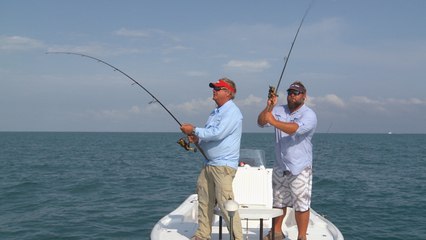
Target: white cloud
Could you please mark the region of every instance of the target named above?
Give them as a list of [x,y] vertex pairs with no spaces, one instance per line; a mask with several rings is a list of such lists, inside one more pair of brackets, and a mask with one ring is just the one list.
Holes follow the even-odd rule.
[[136,48],[127,48],[108,46],[101,44],[91,43],[93,44],[81,45],[59,45],[53,46],[48,48],[48,52],[69,52],[82,53],[91,55],[96,56],[115,56],[125,54],[143,53],[144,51],[140,49]]
[[379,102],[381,101],[371,99],[365,96],[356,96],[352,97],[351,101],[356,104],[367,104],[376,105],[383,104],[383,102]]
[[141,109],[137,106],[132,106],[129,111],[129,113],[138,114],[142,113],[141,112]]
[[307,98],[307,105],[317,108],[321,108],[337,107],[351,111],[362,109],[370,109],[389,112],[393,111],[396,108],[406,108],[410,106],[426,106],[426,99],[412,98],[407,99],[385,98],[381,98],[375,99],[364,96],[355,96],[346,101],[342,98],[334,94],[328,94],[324,96],[312,97]]
[[[346,100],[343,96],[338,96],[334,94],[329,94],[324,96],[311,97],[310,102],[314,104],[312,107],[317,114],[319,121],[318,132],[329,132],[330,124],[334,125],[333,126],[332,132],[387,132],[391,128],[393,132],[410,133],[417,133],[424,132],[424,126],[417,123],[426,121],[425,115],[426,109],[426,99],[418,98],[373,98],[365,96],[358,96],[352,97],[348,96]],[[401,124],[403,122],[406,124]]]
[[335,106],[334,107],[344,108],[346,106],[345,102],[341,98],[334,94],[328,94],[328,95],[317,97],[311,97],[307,99],[307,104],[311,106],[323,105],[323,104]]
[[124,112],[119,110],[107,109],[103,110],[93,111],[88,111],[88,114],[97,119],[103,119],[120,120],[126,119],[128,118]]
[[197,112],[201,110],[208,109],[210,109],[214,107],[214,103],[210,96],[209,98],[201,99],[193,99],[189,101],[176,105],[173,106],[173,109],[175,109],[179,112],[192,113]]
[[330,17],[332,18],[327,18],[322,20],[318,22],[315,22],[310,25],[308,25],[304,26],[303,30],[303,35],[305,35],[306,38],[310,38],[310,36],[306,36],[307,35],[315,36],[316,41],[320,40],[318,38],[322,39],[324,41],[334,41],[338,38],[341,33],[345,28],[344,20],[340,18],[334,17]]
[[386,99],[386,102],[390,104],[405,105],[426,105],[426,99],[413,98],[407,99],[401,99],[390,98]]
[[240,107],[244,107],[249,106],[247,107],[256,106],[258,105],[266,102],[266,100],[265,100],[260,97],[255,96],[251,94],[249,96],[244,99],[239,100],[238,98],[235,102]]
[[271,67],[267,60],[249,61],[235,60],[231,60],[224,66],[227,68],[242,70],[244,71],[259,72],[263,71]]
[[398,111],[397,109],[406,111],[410,109],[414,111],[413,107],[422,107],[426,106],[426,99],[413,98],[405,99],[386,98],[384,99],[373,99],[363,96],[356,96],[352,97],[350,102],[353,107],[359,107],[372,109],[377,111],[390,113],[394,111]]
[[189,71],[185,73],[187,76],[194,77],[205,77],[209,75],[205,72],[197,71]]
[[44,47],[44,45],[41,41],[34,39],[26,37],[18,36],[0,36],[0,50],[28,50],[42,48]]
[[191,50],[191,48],[181,45],[174,45],[176,46],[172,46],[164,48],[162,51],[163,54],[168,54],[176,52],[184,51],[189,50]]
[[[172,106],[171,108],[179,112],[192,113],[202,111],[202,112],[206,112],[206,108],[208,111],[212,110],[215,106],[215,104],[211,97],[207,97],[209,98],[201,99],[193,99],[189,101],[176,105]],[[240,107],[247,107],[256,106],[265,102],[265,100],[259,97],[252,95],[250,95],[244,99],[235,99],[235,103]]]
[[90,110],[86,112],[92,117],[97,118],[95,119],[115,120],[125,120],[129,119],[133,116],[136,116],[142,114],[144,110],[141,110],[140,107],[135,105],[136,106],[131,106],[130,108],[124,109],[112,109],[94,110]]
[[137,30],[135,29],[131,30],[126,28],[122,28],[120,29],[115,31],[114,34],[121,36],[128,37],[149,38],[153,38],[166,39],[171,40],[176,42],[181,40],[180,39],[180,38],[166,31],[159,29],[151,29]]
[[150,31],[142,30],[131,30],[124,28],[122,28],[118,30],[113,33],[120,36],[131,37],[150,37],[151,35]]

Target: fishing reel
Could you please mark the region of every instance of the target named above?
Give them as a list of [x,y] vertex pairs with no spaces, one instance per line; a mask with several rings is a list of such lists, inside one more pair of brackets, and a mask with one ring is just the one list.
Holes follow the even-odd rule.
[[[276,88],[273,86],[269,86],[268,96],[268,100],[271,100],[274,96],[278,97],[278,95],[276,93]],[[272,106],[268,106],[268,111],[271,112],[273,107]]]
[[185,137],[180,138],[177,142],[177,143],[181,146],[187,151],[197,152],[197,148],[191,147],[190,143],[189,138]]
[[278,96],[276,93],[276,88],[273,86],[269,86],[268,97],[268,99],[271,99],[275,96],[279,97]]

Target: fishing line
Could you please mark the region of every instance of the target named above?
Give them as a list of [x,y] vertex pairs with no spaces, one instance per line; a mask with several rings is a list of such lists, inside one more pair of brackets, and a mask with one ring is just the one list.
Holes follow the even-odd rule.
[[268,98],[271,98],[273,95],[278,96],[276,93],[277,93],[283,76],[289,59],[293,48],[300,30],[305,19],[314,1],[312,0],[310,4],[306,10],[303,16],[296,33],[295,35],[289,51],[286,57],[285,58],[285,62],[279,79],[278,83],[276,87],[271,86],[269,87],[269,91]]
[[[179,126],[182,126],[181,122],[170,112],[164,104],[147,89],[137,81],[123,71],[109,63],[105,61],[95,57],[80,53],[70,52],[61,52],[57,51],[55,52],[46,52],[46,54],[62,54],[75,55],[92,59],[96,61],[104,64],[114,69],[114,71],[117,71],[124,75],[132,81],[132,82],[140,87],[154,99],[149,103],[156,103],[160,104],[163,109],[177,122]],[[179,139],[178,144],[185,148],[187,151],[192,149],[189,145],[189,143],[185,142],[183,138]],[[196,147],[206,159],[208,159],[205,154],[204,152],[198,144],[199,143],[194,143]]]

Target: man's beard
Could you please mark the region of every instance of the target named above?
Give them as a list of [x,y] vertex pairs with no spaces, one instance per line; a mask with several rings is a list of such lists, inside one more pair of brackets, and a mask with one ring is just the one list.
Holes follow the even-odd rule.
[[303,105],[303,101],[298,101],[294,102],[288,102],[288,106],[291,112],[292,111],[293,111],[297,109],[302,105]]

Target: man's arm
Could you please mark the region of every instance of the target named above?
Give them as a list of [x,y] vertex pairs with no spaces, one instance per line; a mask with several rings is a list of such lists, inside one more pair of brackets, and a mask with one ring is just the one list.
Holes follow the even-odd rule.
[[270,124],[283,132],[284,132],[290,135],[294,134],[297,130],[298,130],[299,126],[297,123],[291,122],[284,122],[277,120],[274,117],[273,120],[271,120]]
[[268,98],[266,107],[265,108],[259,115],[257,121],[258,125],[262,127],[268,123],[268,119],[273,115],[271,114],[272,110],[276,104],[278,99],[276,95],[272,95],[271,98]]
[[277,97],[273,95],[273,98],[269,99],[268,100],[267,105],[263,111],[259,114],[257,122],[259,126],[263,126],[267,124],[269,124],[282,131],[290,135],[295,133],[298,130],[299,126],[297,123],[289,122],[283,122],[276,119],[275,118],[272,113],[271,109],[276,105],[277,101]]

